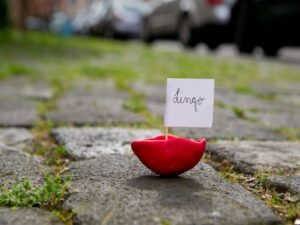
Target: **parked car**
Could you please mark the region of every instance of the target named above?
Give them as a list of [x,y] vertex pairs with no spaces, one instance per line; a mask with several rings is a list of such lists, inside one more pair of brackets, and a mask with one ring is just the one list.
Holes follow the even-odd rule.
[[94,22],[91,27],[91,32],[95,34],[100,34],[110,38],[119,37],[138,37],[141,27],[142,18],[147,11],[147,6],[142,1],[136,0],[125,0],[127,1],[119,0],[102,0],[101,4],[94,8],[95,14],[94,18]]
[[141,38],[146,42],[150,42],[157,38],[178,38],[184,46],[193,47],[199,43],[197,42],[205,42],[211,49],[215,49],[221,42],[230,41],[229,25],[230,23],[232,7],[237,0],[162,0],[160,4],[151,11],[145,18],[143,22],[143,27],[141,33]]
[[236,44],[240,52],[247,53],[251,53],[256,46],[262,47],[266,55],[275,56],[281,46],[300,45],[300,32],[298,28],[300,21],[300,0],[162,0],[144,19],[141,34],[142,41],[149,43],[158,38],[166,38],[179,39],[184,46],[191,47],[197,46],[198,42],[203,42],[207,44],[209,48],[214,49],[221,43],[232,42]]
[[236,19],[234,38],[234,40],[240,52],[251,53],[257,45],[263,48],[265,54],[269,56],[276,56],[280,48],[284,46],[300,46],[300,32],[299,28],[300,20],[300,0],[239,0],[234,8]]
[[72,26],[75,34],[83,34],[81,35],[87,34],[90,26],[89,21],[89,15],[87,11],[81,11],[76,15],[72,21]]

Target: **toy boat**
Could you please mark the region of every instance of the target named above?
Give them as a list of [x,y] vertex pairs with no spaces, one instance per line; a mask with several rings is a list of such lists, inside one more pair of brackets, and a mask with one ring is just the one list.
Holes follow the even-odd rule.
[[151,170],[162,176],[176,176],[193,168],[201,159],[204,153],[206,145],[206,139],[194,140],[171,135],[168,135],[167,141],[164,134],[157,137],[134,141],[131,144],[132,149],[135,154],[143,164]]

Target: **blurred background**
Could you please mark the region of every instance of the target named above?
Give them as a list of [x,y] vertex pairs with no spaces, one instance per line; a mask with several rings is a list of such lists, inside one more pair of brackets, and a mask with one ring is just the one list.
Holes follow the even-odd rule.
[[[48,31],[64,35],[94,35],[125,40],[130,39],[139,39],[148,44],[155,42],[154,46],[171,50],[179,50],[183,46],[190,49],[195,48],[200,52],[204,53],[217,50],[219,46],[227,44],[223,54],[235,55],[239,53],[252,54],[258,52],[267,56],[275,57],[279,55],[281,49],[285,48],[281,54],[300,59],[300,54],[297,49],[300,44],[300,1],[296,0],[122,0],[1,0],[0,11],[0,27],[9,25],[16,28],[43,31]],[[176,40],[171,42],[158,42],[158,40]],[[205,44],[199,49],[199,43]]]

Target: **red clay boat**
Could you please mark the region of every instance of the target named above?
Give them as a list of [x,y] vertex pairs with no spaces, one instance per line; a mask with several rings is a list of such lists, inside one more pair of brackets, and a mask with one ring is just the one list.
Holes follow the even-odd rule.
[[175,136],[171,135],[168,136],[168,140],[165,140],[165,135],[155,137],[131,142],[131,146],[133,151],[143,164],[151,170],[163,176],[175,176],[180,174],[191,169],[199,162],[202,157],[205,150],[206,144],[206,139],[197,140],[193,140]]

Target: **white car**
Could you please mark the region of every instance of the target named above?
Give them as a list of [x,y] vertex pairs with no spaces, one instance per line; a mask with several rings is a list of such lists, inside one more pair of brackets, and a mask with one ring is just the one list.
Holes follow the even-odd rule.
[[146,4],[139,0],[102,0],[100,5],[94,7],[95,15],[93,19],[93,23],[91,27],[91,32],[96,34],[100,34],[110,38],[117,37],[136,37],[139,35],[142,23],[142,20],[147,10]]

